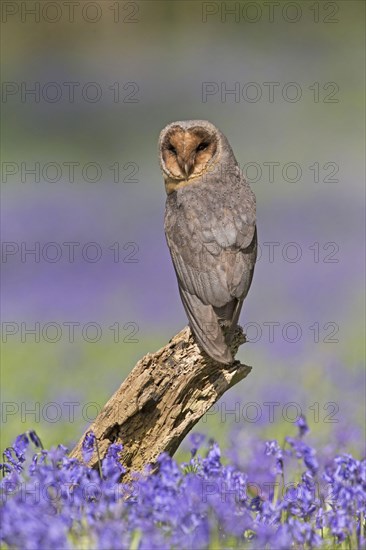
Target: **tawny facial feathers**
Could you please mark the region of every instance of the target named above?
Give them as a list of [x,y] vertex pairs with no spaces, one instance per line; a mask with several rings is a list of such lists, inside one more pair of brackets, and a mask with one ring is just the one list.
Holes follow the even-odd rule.
[[185,130],[179,127],[173,127],[166,135],[162,147],[162,156],[166,170],[166,182],[167,192],[171,192],[176,187],[185,185],[189,180],[194,178],[201,174],[217,152],[217,141],[216,137],[206,130],[198,127]]

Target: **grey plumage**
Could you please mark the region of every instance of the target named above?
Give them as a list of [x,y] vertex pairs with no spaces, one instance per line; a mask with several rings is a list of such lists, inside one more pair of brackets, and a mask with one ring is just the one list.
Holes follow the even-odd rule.
[[[228,344],[238,321],[243,302],[251,285],[257,250],[255,196],[243,177],[227,139],[217,128],[207,121],[183,121],[170,124],[161,132],[159,144],[161,166],[169,193],[167,197],[165,216],[165,233],[177,277],[180,294],[194,336],[198,344],[209,356],[221,363],[229,363],[233,360]],[[203,129],[206,142],[215,141],[214,153],[203,168],[189,177],[173,175],[164,157],[170,159],[163,151],[176,128],[178,135],[189,141],[189,132],[193,131],[196,140],[198,129]],[[184,151],[189,145],[182,144]]]

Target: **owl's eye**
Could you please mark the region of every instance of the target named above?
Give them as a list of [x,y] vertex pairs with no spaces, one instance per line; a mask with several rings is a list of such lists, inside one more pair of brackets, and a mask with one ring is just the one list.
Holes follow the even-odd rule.
[[202,142],[197,148],[197,152],[203,151],[204,150],[208,147],[209,144],[206,142]]
[[172,144],[169,144],[167,148],[167,149],[175,155],[176,155],[177,152],[175,148]]

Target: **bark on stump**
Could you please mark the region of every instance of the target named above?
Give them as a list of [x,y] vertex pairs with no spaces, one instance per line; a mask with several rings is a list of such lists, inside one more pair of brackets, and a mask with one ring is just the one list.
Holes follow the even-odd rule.
[[[133,471],[142,471],[147,464],[154,464],[159,454],[165,451],[173,455],[182,440],[198,421],[226,391],[248,375],[252,368],[235,361],[230,365],[223,365],[214,361],[200,350],[194,340],[188,326],[181,331],[164,347],[154,353],[149,353],[140,360],[119,388],[107,403],[69,455],[82,461],[82,442],[87,432],[93,431],[96,436],[100,460],[104,458],[111,443],[123,443],[121,462],[127,470],[127,479]],[[246,341],[242,329],[237,327],[231,346],[234,358],[240,345]],[[98,457],[95,451],[88,465],[95,468],[98,463]]]

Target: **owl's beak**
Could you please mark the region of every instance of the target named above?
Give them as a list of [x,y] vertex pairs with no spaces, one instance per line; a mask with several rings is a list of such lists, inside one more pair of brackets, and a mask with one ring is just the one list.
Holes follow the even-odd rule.
[[180,168],[187,178],[190,176],[193,170],[194,164],[194,159],[190,158],[187,159],[179,158],[177,160]]

